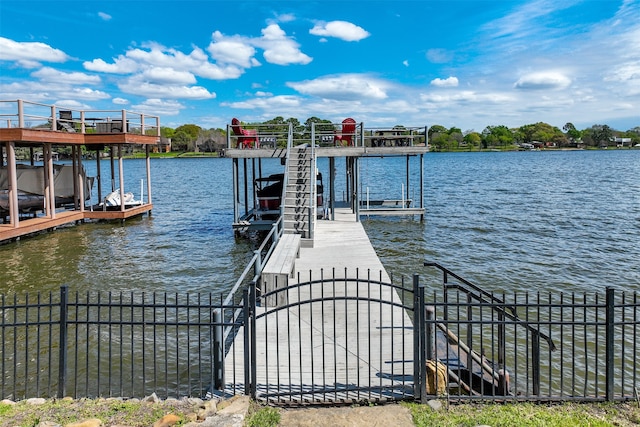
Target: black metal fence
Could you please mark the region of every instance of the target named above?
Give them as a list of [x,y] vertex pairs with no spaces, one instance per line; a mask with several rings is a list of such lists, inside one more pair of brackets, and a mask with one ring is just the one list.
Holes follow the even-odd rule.
[[[556,401],[572,400],[587,401],[612,401],[638,398],[640,386],[640,303],[637,292],[621,292],[608,287],[605,292],[575,293],[550,292],[499,294],[489,293],[438,264],[424,263],[442,271],[444,292],[435,291],[426,298],[433,307],[427,311],[427,329],[430,357],[447,362],[451,376],[461,377],[461,386],[456,390],[449,390],[449,395],[465,399],[484,398],[488,395],[507,395],[509,399]],[[437,334],[445,334],[453,345],[446,348],[435,344]],[[470,375],[470,365],[476,375]]]
[[[442,393],[453,399],[617,401],[637,398],[640,385],[640,303],[637,292],[569,293],[558,292],[498,294],[488,293],[437,264],[429,264],[443,271],[443,282],[426,288],[415,275],[410,282],[386,283],[370,274],[329,271],[325,277],[298,277],[297,285],[286,290],[277,287],[273,295],[254,293],[259,287],[259,273],[245,290],[223,300],[214,294],[124,293],[71,293],[64,286],[58,294],[0,296],[0,399],[61,396],[86,397],[108,396],[141,397],[155,393],[161,397],[203,396],[212,391],[227,394],[243,393],[273,402],[330,402],[426,399]],[[268,299],[280,302],[269,306]]]
[[234,314],[241,306],[230,303],[223,305],[221,299],[212,294],[118,293],[69,293],[67,287],[62,287],[58,295],[51,294],[8,298],[0,295],[0,398],[21,399],[33,397],[89,397],[106,396],[143,397],[155,392],[159,397],[203,396],[220,382],[225,338],[223,328],[227,329],[229,339],[239,325],[233,322]]

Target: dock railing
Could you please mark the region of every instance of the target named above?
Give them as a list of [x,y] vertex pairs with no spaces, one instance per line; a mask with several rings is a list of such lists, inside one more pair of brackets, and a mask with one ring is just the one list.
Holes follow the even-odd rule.
[[417,127],[396,126],[392,127],[367,127],[362,133],[365,147],[400,147],[427,146],[428,131],[427,127]]
[[[636,394],[640,380],[638,330],[640,306],[636,292],[630,296],[607,287],[605,298],[600,295],[551,292],[534,294],[514,292],[507,302],[507,295],[487,292],[437,263],[426,262],[425,266],[434,267],[442,271],[444,291],[440,299],[435,291],[427,304],[434,308],[427,311],[427,330],[433,334],[438,329],[457,337],[456,345],[469,351],[460,352],[467,360],[463,362],[468,366],[480,366],[469,359],[473,357],[482,361],[482,369],[499,381],[501,390],[508,390],[512,399],[529,400],[604,400],[609,401],[630,399]],[[435,356],[446,360],[456,356],[441,351]],[[478,395],[470,394],[461,398],[472,398],[483,394],[481,390]]]
[[152,136],[160,136],[160,122],[159,117],[126,110],[82,110],[21,100],[0,100],[0,128],[40,129],[45,130],[87,134],[102,133],[128,133]]

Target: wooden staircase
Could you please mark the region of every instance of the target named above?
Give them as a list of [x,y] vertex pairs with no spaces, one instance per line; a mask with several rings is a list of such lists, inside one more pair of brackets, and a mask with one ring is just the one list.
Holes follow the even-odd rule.
[[284,234],[301,234],[303,247],[313,247],[313,235],[316,218],[316,161],[311,148],[305,144],[290,148],[287,166],[287,180],[283,210]]

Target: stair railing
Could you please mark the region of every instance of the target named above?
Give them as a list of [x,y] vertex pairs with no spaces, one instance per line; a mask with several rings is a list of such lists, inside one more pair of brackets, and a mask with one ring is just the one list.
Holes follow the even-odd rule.
[[[551,351],[556,351],[556,345],[550,337],[534,327],[528,322],[519,318],[516,311],[516,305],[512,306],[506,305],[504,301],[491,293],[485,291],[476,285],[454,273],[445,267],[435,262],[424,262],[424,266],[438,268],[443,274],[443,280],[444,300],[445,306],[448,302],[448,291],[454,289],[462,292],[467,295],[470,303],[472,299],[488,306],[498,314],[498,364],[500,368],[505,368],[506,352],[506,336],[504,322],[506,317],[516,324],[522,325],[531,335],[533,391],[534,396],[540,393],[540,376],[541,372],[540,365],[540,339],[546,341]],[[461,283],[449,283],[449,276],[453,277]],[[445,320],[447,320],[447,310],[445,310]],[[470,305],[468,310],[471,310]]]

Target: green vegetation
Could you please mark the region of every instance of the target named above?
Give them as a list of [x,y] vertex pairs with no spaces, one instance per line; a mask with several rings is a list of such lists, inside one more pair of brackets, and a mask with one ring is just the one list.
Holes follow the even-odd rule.
[[491,403],[479,404],[474,403],[454,405],[440,411],[434,411],[428,405],[407,404],[412,413],[415,425],[421,427],[432,426],[451,427],[487,425],[494,427],[506,426],[533,427],[577,427],[636,426],[640,424],[640,407],[632,404],[590,404],[568,403],[553,405],[536,404],[524,402],[520,403],[496,404]]
[[[446,128],[435,123],[427,130],[430,145],[433,151],[462,151],[544,149],[591,148],[621,147],[628,148],[640,143],[640,126],[624,131],[615,130],[606,125],[596,124],[580,131],[570,122],[565,124],[562,129],[543,122],[522,125],[517,128],[510,128],[504,125],[490,125],[481,131],[471,130],[464,131],[457,127]],[[207,130],[193,124],[185,124],[174,129],[161,127],[161,135],[172,140],[172,151],[210,152],[218,152],[227,146],[226,131],[220,128]],[[335,128],[331,121],[313,116],[302,122],[296,118],[284,118],[279,116],[261,123],[242,123],[243,127],[250,129],[266,125],[274,133],[285,133],[289,124],[293,125],[295,139],[309,139],[313,122],[319,131],[330,131]],[[403,125],[397,125],[393,128],[404,127]]]
[[94,418],[100,419],[104,425],[126,425],[130,427],[148,427],[168,413],[173,413],[182,420],[176,426],[186,423],[186,415],[192,410],[192,406],[181,401],[152,403],[136,401],[97,399],[82,399],[78,400],[65,399],[61,400],[49,400],[40,405],[28,404],[24,402],[19,402],[15,404],[0,404],[0,427],[30,427],[35,426],[42,422],[49,421],[62,425]]
[[266,406],[262,406],[253,401],[252,401],[245,423],[246,427],[276,427],[280,421],[281,416],[279,410],[275,408]]

